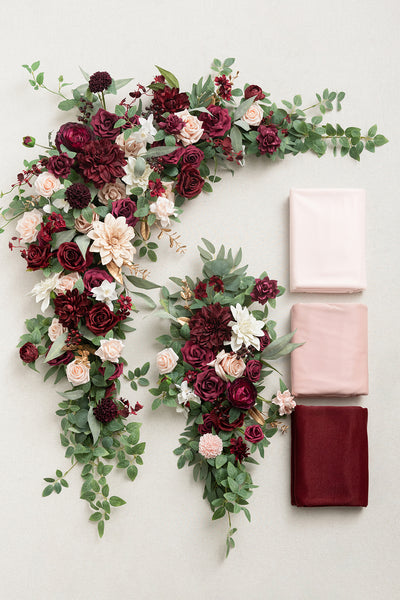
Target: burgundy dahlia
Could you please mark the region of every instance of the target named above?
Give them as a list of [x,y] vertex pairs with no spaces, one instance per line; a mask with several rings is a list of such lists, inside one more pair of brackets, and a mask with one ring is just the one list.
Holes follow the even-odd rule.
[[242,410],[247,410],[255,405],[257,394],[257,390],[253,383],[246,377],[241,377],[228,384],[228,399],[231,405]]
[[231,337],[231,329],[228,324],[231,320],[231,310],[227,307],[216,303],[211,305],[203,307],[196,312],[194,316],[190,319],[189,325],[191,332],[191,340],[204,347],[217,352],[223,346],[225,341],[229,341]]
[[179,161],[182,157],[184,153],[184,148],[180,146],[179,145],[175,151],[168,154],[160,157],[160,159],[162,163],[167,165],[171,164],[173,165],[177,165]]
[[31,342],[27,342],[21,347],[19,351],[20,357],[24,363],[32,363],[38,358],[39,354],[37,347],[32,343]]
[[262,90],[260,86],[253,84],[248,86],[245,90],[244,95],[245,99],[254,98],[254,101],[259,100],[265,99],[265,95]]
[[261,352],[271,343],[271,339],[269,334],[267,330],[264,330],[264,334],[263,337],[259,338],[260,342],[260,352]]
[[277,128],[273,125],[265,126],[267,125],[260,125],[258,128],[258,135],[256,139],[260,153],[272,155],[280,147],[281,141],[278,134]]
[[241,463],[250,453],[248,446],[243,442],[243,438],[240,436],[236,439],[231,437],[230,444],[231,444],[230,453],[235,455],[236,460],[237,460]]
[[54,301],[54,307],[55,313],[58,317],[61,324],[66,327],[71,328],[76,328],[79,320],[86,314],[90,306],[90,301],[84,291],[81,295],[76,288],[61,294],[57,295]]
[[127,224],[133,227],[136,225],[140,218],[133,216],[137,209],[137,206],[135,202],[129,198],[125,198],[123,199],[117,200],[112,203],[112,215],[115,217],[124,216]]
[[197,168],[192,166],[189,164],[184,164],[178,176],[176,188],[176,191],[182,196],[189,199],[194,197],[198,195],[201,191],[203,187],[205,182]]
[[67,178],[71,172],[71,168],[74,162],[74,159],[69,157],[67,153],[60,153],[59,155],[55,155],[50,157],[46,165],[49,172],[51,172],[55,177],[62,178]]
[[105,138],[115,140],[119,133],[121,129],[113,127],[119,118],[116,114],[108,112],[108,111],[102,108],[99,108],[96,114],[92,117],[91,124],[95,135],[101,138]]
[[277,280],[272,280],[268,277],[264,277],[263,279],[256,279],[254,287],[250,295],[253,301],[257,301],[264,306],[268,299],[272,299],[276,298],[279,293],[279,290],[277,284]]
[[161,115],[166,112],[173,113],[183,110],[190,107],[188,95],[184,92],[180,92],[178,88],[170,88],[169,86],[165,85],[163,89],[154,91],[153,100],[151,106],[152,111],[157,115]]
[[111,84],[112,80],[111,76],[108,72],[104,71],[97,71],[90,76],[89,81],[89,88],[92,93],[97,93],[105,91]]
[[81,183],[75,183],[66,189],[65,198],[71,207],[74,208],[82,209],[88,206],[91,201],[91,194],[89,188],[85,185]]
[[201,112],[198,118],[202,123],[204,131],[212,137],[223,137],[231,127],[231,118],[227,109],[217,105],[212,105],[208,107],[208,113]]
[[118,408],[114,401],[110,397],[106,397],[101,400],[98,406],[93,409],[93,413],[97,420],[104,424],[108,423],[115,419],[118,415]]
[[61,126],[56,135],[55,144],[59,152],[61,152],[61,145],[65,146],[69,150],[76,152],[80,152],[84,146],[90,142],[93,138],[93,132],[84,124],[72,122],[68,122]]
[[88,143],[78,155],[78,166],[86,182],[93,182],[96,188],[100,189],[107,183],[114,183],[116,179],[125,175],[124,167],[127,162],[125,158],[124,153],[119,146],[108,139],[98,139]]
[[258,443],[264,439],[264,434],[261,427],[257,424],[258,425],[254,425],[246,427],[245,432],[245,439],[251,443],[255,444]]

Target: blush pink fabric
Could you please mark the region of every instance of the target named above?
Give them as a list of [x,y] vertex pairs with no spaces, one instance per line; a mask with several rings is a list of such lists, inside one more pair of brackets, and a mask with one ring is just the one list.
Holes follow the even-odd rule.
[[294,350],[291,356],[291,391],[297,397],[344,397],[368,394],[368,322],[367,306],[356,303],[298,303],[293,306],[291,312],[291,329],[296,331],[292,342],[299,343],[304,342],[304,345]]
[[326,293],[324,292],[347,293],[357,292],[366,288],[365,246],[365,190],[359,189],[292,189],[290,193],[290,291],[295,292]]

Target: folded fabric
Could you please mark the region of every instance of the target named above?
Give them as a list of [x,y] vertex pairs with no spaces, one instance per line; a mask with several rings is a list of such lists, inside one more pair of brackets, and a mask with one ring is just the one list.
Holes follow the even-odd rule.
[[367,409],[359,407],[307,406],[298,405],[292,415],[291,480],[292,505],[300,506],[368,506],[368,466]]
[[365,247],[365,191],[361,189],[292,189],[290,193],[290,291],[295,292],[313,292],[322,293],[326,292],[345,293],[357,292],[366,288]]
[[361,304],[347,303],[298,303],[293,306],[291,312],[291,325],[292,331],[296,330],[293,341],[297,343],[305,342],[302,346],[295,349],[291,356],[291,375],[292,393],[297,397],[343,397],[368,394],[368,321],[367,307]]

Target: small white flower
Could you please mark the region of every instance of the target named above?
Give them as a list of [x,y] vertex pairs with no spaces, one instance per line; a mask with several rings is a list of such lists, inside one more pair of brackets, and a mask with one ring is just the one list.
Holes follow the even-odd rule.
[[55,289],[58,283],[59,276],[58,272],[50,277],[37,283],[29,293],[31,295],[36,297],[36,302],[42,302],[41,311],[44,312],[48,308],[50,301],[50,296],[51,292]]
[[183,381],[181,385],[176,384],[176,386],[180,391],[177,397],[178,404],[176,408],[176,412],[183,413],[187,416],[189,412],[189,408],[185,406],[187,402],[201,403],[201,399],[197,396],[189,386],[187,381]]
[[263,337],[264,333],[263,328],[265,322],[257,320],[254,316],[250,314],[247,307],[243,307],[237,303],[236,308],[231,306],[231,311],[235,320],[228,323],[228,324],[232,329],[232,336],[230,341],[225,343],[231,345],[233,351],[237,352],[244,343],[246,347],[253,346],[258,350],[260,349],[260,342],[259,337]]
[[118,295],[116,291],[116,282],[110,282],[106,280],[103,280],[100,286],[91,288],[91,291],[97,301],[103,302],[107,305],[109,309],[113,309],[112,301],[117,299]]
[[153,125],[153,114],[149,114],[151,115],[146,120],[144,117],[140,117],[139,120],[141,127],[138,131],[134,132],[131,137],[138,142],[145,144],[147,143],[150,144],[154,142],[154,136],[157,132]]
[[71,208],[70,204],[64,199],[60,198],[56,199],[51,203],[43,207],[43,211],[47,213],[47,214],[51,214],[53,211],[54,207],[58,209],[62,210],[66,213],[68,213]]
[[127,185],[127,190],[128,196],[131,189],[135,187],[141,187],[143,190],[147,190],[149,178],[152,172],[150,165],[147,162],[144,172],[139,176],[134,173],[137,157],[129,156],[127,160],[127,164],[124,168],[126,175],[122,178],[123,182]]

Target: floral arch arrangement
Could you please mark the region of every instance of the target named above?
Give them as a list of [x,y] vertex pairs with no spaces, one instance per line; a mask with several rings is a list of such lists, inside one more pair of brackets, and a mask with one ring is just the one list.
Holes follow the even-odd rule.
[[[135,389],[147,383],[148,364],[124,373],[126,362],[121,356],[126,333],[132,330],[130,312],[135,309],[133,297],[154,308],[155,303],[143,290],[161,287],[148,281],[149,272],[142,259],[157,260],[158,243],[150,240],[153,232],[168,239],[170,246],[180,253],[186,249],[171,226],[181,216],[185,200],[191,200],[203,191],[212,193],[212,185],[221,180],[221,168],[233,172],[232,165],[244,165],[245,157],[252,155],[273,161],[310,151],[321,157],[329,147],[358,161],[364,148],[371,152],[388,141],[372,126],[364,136],[359,127],[345,127],[322,122],[325,114],[340,106],[345,94],[326,90],[316,95],[317,103],[303,109],[300,95],[279,105],[258,85],[237,86],[232,57],[222,61],[215,59],[212,65],[213,74],[194,83],[190,92],[180,90],[179,82],[171,72],[157,66],[159,73],[147,86],[139,85],[118,103],[110,103],[121,87],[131,84],[131,79],[114,80],[105,70],[84,76],[87,82],[73,89],[71,97],[65,95],[68,85],[60,75],[57,90],[48,89],[39,61],[25,66],[33,90],[44,89],[59,97],[61,111],[76,111],[43,146],[32,136],[24,136],[23,145],[40,150],[37,157],[26,161],[9,192],[13,198],[1,213],[5,225],[15,220],[17,233],[10,243],[10,249],[19,249],[28,271],[38,271],[43,277],[33,286],[32,294],[40,304],[42,313],[26,321],[27,333],[20,338],[20,359],[35,371],[38,357],[49,367],[44,378],[54,377],[56,383],[66,378],[72,388],[62,393],[57,413],[61,418],[61,441],[72,467],[81,465],[83,481],[81,496],[92,508],[91,520],[96,522],[101,537],[112,507],[125,503],[119,496],[110,496],[107,476],[115,464],[134,481],[145,445],[139,441],[139,423],[126,420],[141,407],[119,396],[122,377]],[[65,478],[67,471],[46,479],[45,496],[69,486]],[[318,112],[308,120],[309,111]]]

